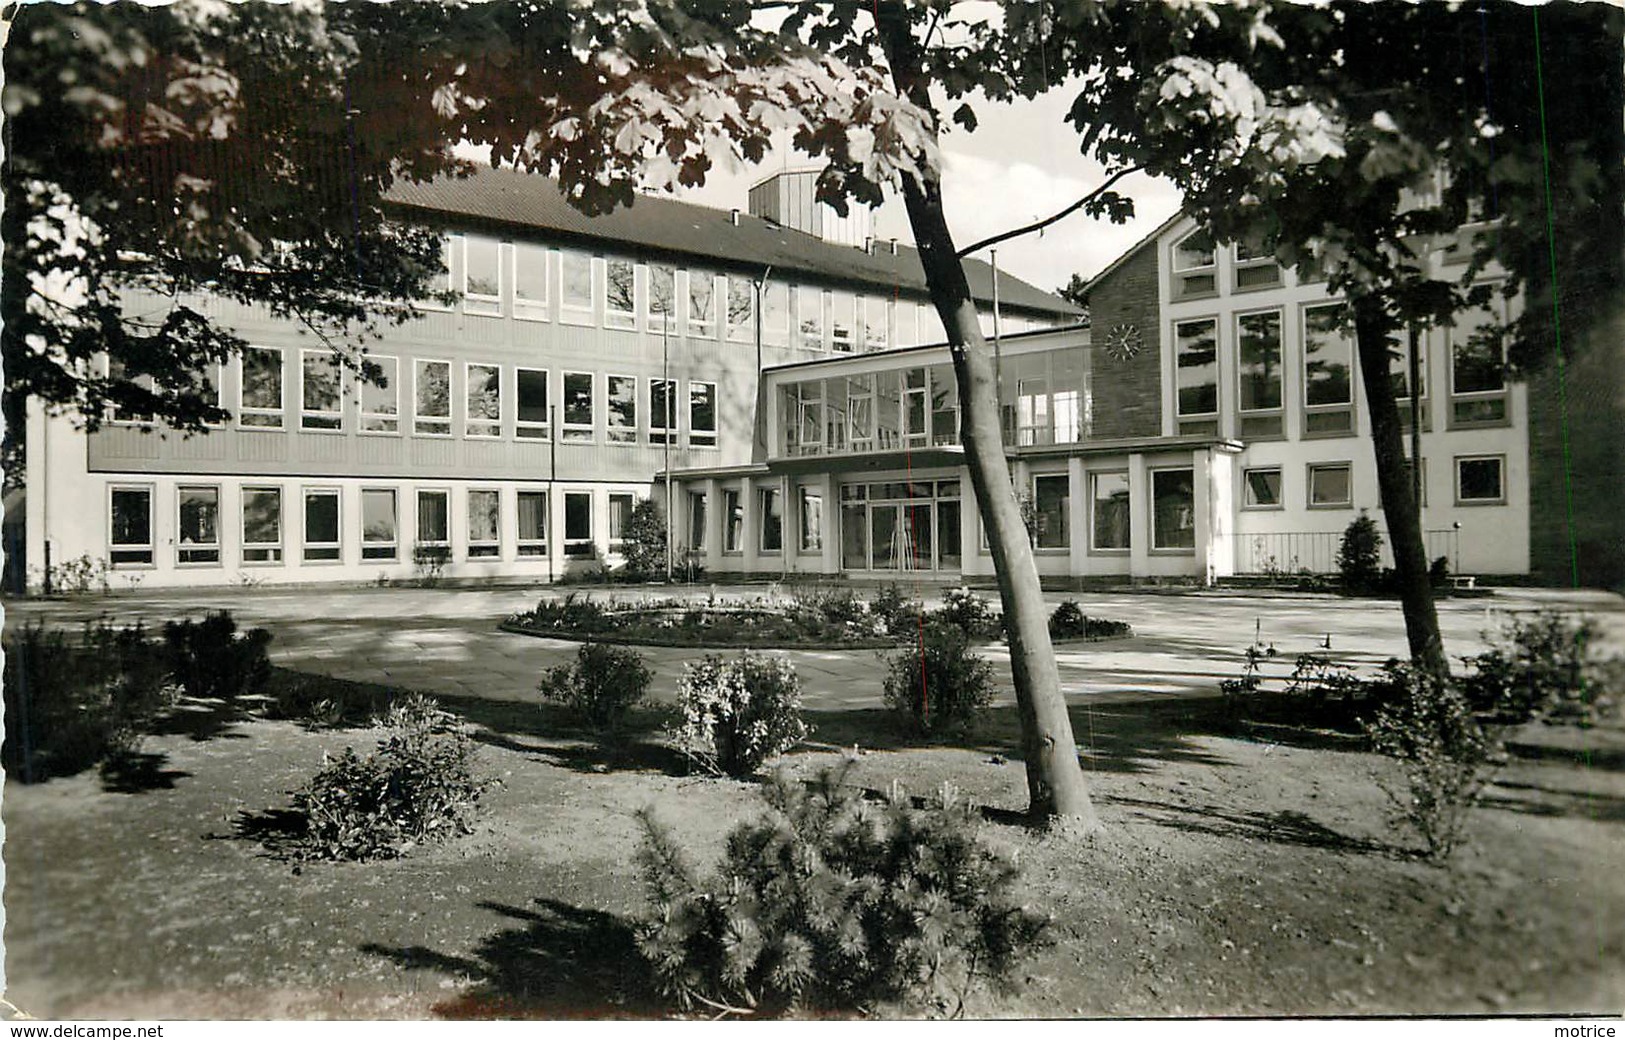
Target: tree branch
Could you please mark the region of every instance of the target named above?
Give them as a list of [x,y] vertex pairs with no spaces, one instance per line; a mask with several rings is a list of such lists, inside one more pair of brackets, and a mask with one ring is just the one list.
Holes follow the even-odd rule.
[[962,259],[979,250],[1015,237],[1040,230],[1068,216],[1103,194],[1122,178],[1130,174],[1142,170],[1141,166],[1133,166],[1124,169],[1111,176],[1102,184],[1078,200],[1046,219],[989,237],[957,251],[956,256]]

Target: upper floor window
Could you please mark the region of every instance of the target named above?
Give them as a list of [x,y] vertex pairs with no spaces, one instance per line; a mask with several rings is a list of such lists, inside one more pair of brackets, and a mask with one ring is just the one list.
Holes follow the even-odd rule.
[[606,387],[607,440],[611,442],[630,443],[637,439],[637,381],[633,376],[607,376]]
[[677,380],[651,379],[649,383],[649,443],[654,444],[667,444],[669,439],[674,442],[678,424],[677,403]]
[[743,341],[753,341],[755,336],[755,286],[749,278],[731,274],[726,277],[726,314],[727,336],[730,340]]
[[1303,321],[1305,404],[1310,407],[1345,406],[1352,403],[1352,376],[1353,342],[1343,329],[1344,307],[1340,304],[1305,308]]
[[606,260],[606,279],[605,324],[607,328],[634,329],[636,325],[635,263],[627,259],[612,257]]
[[889,343],[888,312],[888,300],[883,296],[866,296],[861,299],[860,307],[863,329],[862,336],[865,349],[872,351],[887,349]]
[[928,404],[926,369],[922,368],[912,368],[905,371],[903,383],[903,418],[906,443],[911,446],[922,446],[926,443],[928,434],[927,426]]
[[502,311],[501,247],[499,241],[481,236],[471,235],[465,237],[465,256],[463,285],[465,314],[501,315]]
[[1217,386],[1217,322],[1212,318],[1177,323],[1175,330],[1177,403],[1177,415],[1192,416],[1215,414],[1218,409]]
[[549,409],[548,371],[520,368],[517,372],[516,387],[517,395],[516,437],[527,439],[546,439],[549,435],[550,414]]
[[548,251],[543,247],[527,243],[516,243],[512,248],[514,272],[514,316],[521,319],[544,320],[548,317]]
[[1195,229],[1173,245],[1173,294],[1175,299],[1211,295],[1217,292],[1216,257],[1213,236],[1205,229]]
[[717,439],[716,384],[707,382],[689,382],[690,396],[689,419],[690,432],[689,439],[691,446],[716,446]]
[[1449,332],[1451,351],[1451,421],[1456,424],[1501,423],[1507,419],[1505,345],[1500,326],[1501,316],[1493,302],[1460,312]]
[[873,375],[856,375],[837,381],[832,385],[844,391],[846,399],[846,412],[848,424],[848,434],[847,441],[852,451],[868,451],[874,448],[874,400],[875,396],[874,379]]
[[716,309],[715,276],[708,272],[691,270],[688,275],[689,298],[688,329],[690,335],[702,338],[713,338],[716,333]]
[[926,303],[920,305],[917,310],[919,321],[919,343],[924,344],[932,344],[943,343],[948,340],[946,329],[939,314],[934,305]]
[[645,326],[647,330],[657,332],[670,332],[675,330],[676,301],[675,286],[675,269],[669,264],[650,263],[648,267],[648,293]]
[[561,318],[575,324],[588,324],[592,323],[594,301],[593,288],[592,257],[586,253],[569,249],[560,251],[561,309]]
[[762,342],[769,345],[784,346],[789,343],[791,317],[789,286],[782,282],[767,282],[761,291],[762,333]]
[[1234,245],[1235,265],[1234,269],[1235,289],[1243,290],[1281,285],[1281,268],[1274,258],[1274,243],[1271,235],[1264,231],[1254,229]]
[[1237,342],[1239,385],[1239,408],[1243,411],[1278,410],[1282,407],[1282,386],[1281,315],[1279,310],[1239,316]]
[[449,362],[419,359],[414,364],[414,432],[420,435],[451,436],[451,367]]
[[931,439],[934,446],[952,446],[960,442],[958,388],[955,374],[950,366],[934,366],[930,371],[931,415]]
[[563,440],[591,441],[594,433],[593,401],[594,376],[590,373],[566,373],[563,378]]
[[859,335],[856,329],[856,300],[852,293],[841,291],[835,291],[830,294],[830,329],[832,346],[836,351],[851,352]]
[[818,289],[800,285],[797,289],[797,345],[804,349],[821,350],[824,344],[823,327],[823,302],[824,293]]
[[466,407],[465,436],[491,438],[500,437],[502,432],[502,411],[501,372],[500,367],[495,365],[470,363],[465,367],[466,389]]
[[[460,236],[447,236],[442,238],[440,243],[439,270],[430,275],[427,281],[427,286],[430,294],[439,295],[449,292],[452,287],[452,259],[454,244],[461,241]],[[434,310],[444,310],[448,309],[445,305],[437,301],[419,301],[419,305]]]
[[375,356],[368,359],[378,368],[380,380],[363,382],[360,386],[361,426],[362,432],[377,432],[394,433],[398,431],[399,392],[398,375],[398,359],[393,357]]
[[341,367],[331,351],[321,350],[302,351],[301,366],[301,429],[337,430],[342,427]]
[[896,345],[901,348],[917,345],[922,342],[919,332],[918,307],[913,301],[898,300],[893,310],[896,327]]
[[240,379],[240,402],[239,425],[253,427],[281,428],[283,424],[283,354],[281,348],[247,347],[242,352]]

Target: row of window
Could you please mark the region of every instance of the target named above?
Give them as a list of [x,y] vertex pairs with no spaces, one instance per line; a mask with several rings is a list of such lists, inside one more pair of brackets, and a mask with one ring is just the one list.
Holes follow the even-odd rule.
[[[345,561],[344,491],[338,487],[301,487],[294,517],[285,516],[284,488],[277,486],[245,486],[240,489],[240,547],[244,565],[277,565],[292,560],[295,545],[301,563],[339,563]],[[348,554],[351,561],[391,563],[453,558],[453,501],[450,489],[415,489],[408,499],[399,488],[363,486],[350,508],[359,508],[359,544]],[[496,488],[471,488],[462,494],[463,537],[458,541],[469,561],[504,557],[506,532],[511,531],[516,557],[548,556],[548,503],[546,490],[518,489],[509,498]],[[154,528],[155,493],[152,485],[114,485],[109,488],[109,560],[113,566],[154,566],[157,562]],[[177,566],[219,566],[222,562],[220,485],[180,485],[175,492]],[[563,555],[590,558],[597,548],[593,542],[594,498],[592,491],[563,491]],[[618,552],[637,497],[628,491],[608,494],[608,552]],[[403,519],[400,508],[409,504],[412,511]],[[298,521],[298,532],[287,531],[294,518]]]
[[[1354,342],[1346,329],[1343,303],[1304,306],[1300,326],[1301,398],[1307,434],[1331,434],[1352,432],[1354,392]],[[1493,328],[1500,318],[1489,306],[1464,313],[1449,331],[1452,424],[1505,422],[1507,412],[1504,344]],[[1283,404],[1283,311],[1277,308],[1236,315],[1233,335],[1238,409],[1242,436],[1280,436]],[[1174,323],[1176,410],[1184,432],[1219,413],[1219,318],[1202,317]],[[1407,401],[1411,393],[1407,347],[1396,342],[1390,352],[1390,371],[1396,397]],[[1427,397],[1426,357],[1419,359],[1417,393]]]
[[[360,432],[395,435],[408,428],[414,436],[451,437],[457,428],[467,438],[501,439],[511,414],[515,438],[549,439],[554,419],[553,402],[557,393],[561,440],[591,442],[601,434],[609,443],[675,444],[685,430],[691,447],[714,447],[717,443],[717,384],[688,379],[686,401],[679,380],[563,371],[554,384],[550,370],[473,362],[409,359],[411,415],[403,418],[401,403],[402,360],[391,356],[368,357],[381,373],[383,385],[347,377],[329,351],[305,350],[299,354],[299,427],[304,430],[342,432],[346,425],[345,392],[357,400]],[[240,369],[240,427],[280,430],[285,424],[284,350],[272,347],[246,347]],[[462,406],[456,416],[452,407],[460,389]]]
[[[1504,456],[1494,455],[1457,456],[1454,460],[1454,499],[1456,505],[1464,506],[1505,504],[1506,500]],[[1306,468],[1306,501],[1309,508],[1351,508],[1355,499],[1351,464],[1346,462],[1309,463]],[[1250,509],[1285,509],[1282,467],[1248,468],[1243,475],[1243,507]],[[1422,505],[1426,505],[1426,462],[1424,458],[1422,473]]]
[[[556,293],[559,322],[624,330],[755,343],[759,310],[762,342],[767,345],[856,352],[943,342],[947,336],[933,306],[889,295],[867,295],[771,280],[759,285],[746,275],[679,268],[670,264],[492,239],[477,235],[454,235],[447,238],[445,258],[448,273],[435,287],[460,289],[464,313],[541,321],[551,320],[551,300]],[[1012,334],[1041,326],[1021,316],[1002,316],[1000,332]],[[985,331],[991,332],[991,315],[984,316]]]

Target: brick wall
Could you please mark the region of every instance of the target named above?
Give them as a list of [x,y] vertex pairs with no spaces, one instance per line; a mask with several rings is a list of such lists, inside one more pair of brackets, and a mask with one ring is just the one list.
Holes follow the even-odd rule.
[[[1152,437],[1161,433],[1160,332],[1156,241],[1145,244],[1094,287],[1089,300],[1093,352],[1094,436],[1098,438]],[[1139,354],[1127,362],[1117,360],[1105,351],[1106,338],[1113,328],[1130,323],[1139,330],[1142,345]]]

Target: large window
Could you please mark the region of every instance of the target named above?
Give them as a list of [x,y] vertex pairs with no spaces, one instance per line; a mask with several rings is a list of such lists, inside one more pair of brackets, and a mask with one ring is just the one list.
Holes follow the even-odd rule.
[[468,364],[465,369],[467,413],[465,427],[465,436],[491,438],[500,437],[502,432],[502,409],[501,372],[499,366],[483,364]]
[[1504,481],[1504,458],[1500,456],[1475,456],[1456,458],[1456,500],[1459,505],[1503,504],[1506,500]]
[[451,436],[451,367],[448,361],[416,360],[414,366],[414,432],[419,435],[438,436]]
[[676,308],[675,270],[670,264],[650,263],[647,268],[648,282],[648,294],[645,326],[650,332],[675,332]]
[[690,381],[689,386],[690,401],[689,414],[689,442],[691,446],[716,446],[717,440],[716,383]]
[[1091,475],[1092,521],[1092,548],[1099,550],[1129,550],[1131,533],[1129,477],[1127,473],[1096,473]]
[[465,314],[501,315],[502,311],[501,245],[496,240],[476,235],[465,236],[464,297],[463,303]]
[[244,349],[241,360],[239,425],[249,427],[281,428],[283,424],[283,354],[280,348],[249,347]]
[[715,277],[711,272],[692,270],[688,274],[689,298],[688,331],[691,336],[710,339],[716,335],[716,306]]
[[594,434],[593,401],[593,386],[594,378],[591,373],[567,373],[563,377],[563,439],[567,441],[592,441]]
[[815,487],[801,486],[799,492],[799,550],[804,553],[817,553],[822,551],[823,512],[824,500],[822,491]]
[[1177,323],[1175,331],[1176,349],[1177,412],[1180,417],[1213,415],[1218,411],[1217,380],[1217,322],[1211,318]]
[[1069,547],[1069,509],[1070,495],[1068,474],[1034,476],[1035,545],[1042,549]]
[[593,319],[593,292],[592,257],[588,254],[574,250],[561,250],[560,255],[561,295],[561,319],[574,324],[590,324]]
[[548,316],[548,277],[547,250],[540,246],[524,243],[516,243],[513,248],[514,280],[514,317],[531,320],[545,320]]
[[1308,469],[1308,504],[1310,508],[1349,508],[1352,504],[1352,471],[1349,462],[1322,464],[1309,464]]
[[726,277],[726,330],[728,339],[735,341],[754,342],[755,334],[755,290],[753,282],[747,277],[731,274]]
[[500,496],[498,490],[486,489],[474,489],[467,492],[468,558],[493,558],[500,556]]
[[243,559],[245,563],[277,563],[283,561],[282,532],[282,495],[280,487],[245,487],[242,492],[242,525]]
[[573,558],[590,558],[594,552],[592,536],[592,496],[590,492],[566,492],[564,496],[564,551],[566,556]]
[[1347,315],[1343,304],[1306,307],[1303,312],[1304,431],[1305,435],[1349,433],[1353,428],[1353,376],[1354,343],[1344,326]]
[[114,566],[151,566],[154,562],[153,531],[153,492],[150,486],[113,486],[109,492],[110,563]]
[[177,528],[178,538],[177,563],[184,565],[220,563],[219,518],[219,488],[215,486],[183,486],[178,487],[177,512]]
[[449,492],[444,490],[418,490],[416,497],[416,546],[421,547],[444,547],[449,545]]
[[384,386],[371,381],[360,384],[361,427],[362,432],[397,433],[399,428],[399,370],[398,359],[394,357],[375,356],[368,359],[377,366]]
[[340,365],[331,352],[323,350],[308,350],[301,353],[301,428],[312,430],[339,430],[342,426],[342,385]]
[[621,554],[625,545],[626,533],[629,527],[633,511],[636,506],[636,498],[632,493],[613,492],[608,495],[608,550],[613,553]]
[[636,325],[635,264],[632,260],[615,257],[611,257],[606,260],[605,326],[610,328],[635,329]]
[[1052,443],[1049,407],[1048,383],[1046,377],[1023,378],[1017,380],[1016,443],[1021,446],[1044,445]]
[[335,562],[341,559],[340,492],[335,488],[315,488],[304,491],[304,529],[303,562]]
[[824,294],[821,290],[808,286],[798,286],[797,291],[797,345],[804,349],[822,350],[824,345],[823,326],[823,312]]
[[783,533],[782,512],[782,497],[778,488],[762,488],[758,490],[760,538],[760,550],[765,553],[776,553],[782,550]]
[[611,376],[606,379],[606,397],[607,441],[614,443],[631,443],[637,440],[637,380],[632,376]]
[[1173,246],[1173,292],[1175,299],[1211,295],[1217,292],[1215,245],[1211,235],[1206,229],[1196,229]]
[[1507,419],[1507,408],[1504,341],[1499,327],[1500,313],[1493,303],[1475,307],[1457,315],[1455,324],[1450,330],[1451,360],[1451,423],[1456,424],[1499,424]]
[[1195,545],[1195,514],[1193,469],[1153,470],[1151,475],[1153,514],[1152,549],[1175,550],[1192,549]]
[[726,489],[723,494],[724,552],[741,552],[744,527],[743,509],[740,492],[733,489]]
[[676,380],[650,379],[649,384],[649,443],[657,444],[675,443],[679,418],[677,398],[678,384]]
[[1280,467],[1250,468],[1244,471],[1244,508],[1279,509],[1284,507],[1282,495],[1282,471]]
[[545,556],[547,552],[547,495],[544,491],[522,490],[517,492],[517,555],[523,557]]
[[1279,310],[1243,315],[1238,318],[1238,337],[1239,407],[1241,411],[1279,410],[1282,406],[1282,385],[1281,316]]
[[397,559],[399,542],[398,526],[397,494],[394,489],[366,488],[361,490],[362,534],[361,560],[393,561]]
[[517,372],[517,399],[516,436],[525,439],[547,439],[549,435],[550,414],[549,407],[548,371],[520,368]]

